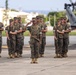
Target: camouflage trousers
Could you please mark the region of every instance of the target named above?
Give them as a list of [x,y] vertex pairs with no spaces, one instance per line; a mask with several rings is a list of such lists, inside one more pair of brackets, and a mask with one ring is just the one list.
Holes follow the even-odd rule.
[[2,37],[0,37],[0,54],[2,50]]
[[42,40],[39,51],[39,54],[44,54],[46,42],[46,37],[43,37]]
[[62,54],[63,46],[63,38],[58,38],[58,54]]
[[15,52],[19,54],[23,54],[22,53],[24,42],[24,37],[17,37],[16,40],[16,51]]
[[55,53],[58,54],[59,54],[58,44],[58,40],[55,39],[54,41],[55,47]]
[[63,38],[63,45],[62,54],[66,54],[68,52],[68,48],[69,40],[68,38]]
[[39,42],[35,40],[33,43],[31,40],[30,44],[31,52],[31,58],[38,58],[39,52]]
[[23,52],[24,40],[24,36],[22,39],[21,37],[21,42],[22,44],[20,48],[20,54],[24,53]]
[[14,54],[15,54],[16,46],[16,41],[15,40],[11,38],[10,41],[8,38],[7,40],[8,52],[9,55]]

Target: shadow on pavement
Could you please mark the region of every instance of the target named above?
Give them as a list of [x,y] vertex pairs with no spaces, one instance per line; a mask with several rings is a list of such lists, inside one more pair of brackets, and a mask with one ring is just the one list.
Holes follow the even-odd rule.
[[69,46],[69,50],[76,50],[76,44],[72,44],[74,45]]

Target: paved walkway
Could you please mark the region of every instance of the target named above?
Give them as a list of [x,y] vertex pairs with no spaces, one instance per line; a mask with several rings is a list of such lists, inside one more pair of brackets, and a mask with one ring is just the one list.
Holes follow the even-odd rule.
[[0,75],[76,75],[76,47],[75,45],[74,49],[70,48],[68,54],[69,57],[65,58],[53,58],[55,54],[54,53],[54,47],[46,47],[45,56],[43,58],[39,58],[38,62],[40,63],[36,64],[30,64],[31,59],[30,58],[30,48],[24,48],[23,57],[21,58],[11,59],[7,59],[8,55],[6,54],[8,54],[6,49],[3,49],[2,56],[2,58],[0,58]]

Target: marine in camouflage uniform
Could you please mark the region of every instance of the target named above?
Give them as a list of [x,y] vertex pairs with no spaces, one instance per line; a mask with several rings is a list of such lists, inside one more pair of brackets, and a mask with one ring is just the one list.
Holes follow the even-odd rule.
[[57,55],[53,58],[58,58],[59,51],[58,46],[58,41],[57,28],[57,23],[53,28],[54,38],[55,49],[55,53]]
[[67,23],[67,22],[66,18],[62,18],[62,25],[64,30],[63,41],[63,46],[62,55],[63,57],[67,57],[68,48],[69,42],[69,33],[71,30],[70,24],[69,26]]
[[7,40],[8,52],[10,58],[15,58],[15,54],[16,46],[16,35],[17,33],[14,26],[14,22],[11,18],[10,21],[10,25],[5,28],[7,37]]
[[19,52],[21,58],[22,56],[24,43],[24,37],[23,33],[25,32],[24,26],[21,21],[21,17],[18,17],[18,21],[21,27],[22,27],[22,31],[20,37],[21,35],[20,42],[21,42],[20,49],[20,54]]
[[33,22],[32,26],[28,27],[28,31],[29,30],[31,35],[30,38],[30,44],[31,52],[31,56],[32,60],[31,63],[37,63],[37,61],[39,53],[39,45],[40,41],[39,38],[40,32],[40,28],[36,23],[36,19],[34,18],[33,17],[32,24]]
[[59,53],[58,57],[62,58],[62,54],[63,46],[63,33],[64,35],[63,26],[62,27],[61,22],[59,20],[57,27],[57,35],[58,39],[57,37],[58,42],[58,46],[59,52],[57,53]]
[[40,19],[41,19],[41,23],[42,27],[41,25],[42,37],[41,48],[39,52],[40,52],[40,56],[43,57],[44,57],[44,54],[46,42],[46,37],[47,27],[43,20],[42,16]]
[[41,44],[39,46],[39,57],[43,56],[41,54],[41,50],[42,44],[41,46],[42,42],[42,28],[43,24],[41,22],[41,16],[36,16],[37,24],[40,28],[40,32],[41,32],[39,36],[39,38],[41,42]]
[[0,22],[0,57],[1,57],[2,45],[2,35],[3,27],[3,23]]
[[14,24],[16,32],[17,30],[16,39],[16,46],[15,57],[20,57],[22,44],[22,40],[23,36],[22,35],[22,27],[20,23],[19,25],[18,18],[16,16],[14,19]]

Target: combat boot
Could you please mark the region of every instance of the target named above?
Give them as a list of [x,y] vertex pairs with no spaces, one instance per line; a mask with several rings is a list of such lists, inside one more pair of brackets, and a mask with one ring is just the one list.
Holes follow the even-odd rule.
[[67,52],[66,54],[65,52],[64,57],[68,57]]
[[39,54],[38,57],[39,59],[41,56],[41,54]]
[[20,56],[19,52],[17,55],[17,58],[21,57]]
[[15,55],[13,53],[12,56],[13,60],[15,57]]
[[17,58],[17,53],[15,53],[15,57]]
[[12,54],[11,55],[10,53],[9,58],[12,58]]
[[44,57],[44,54],[41,54],[41,57]]
[[59,54],[55,54],[57,55],[53,58],[59,58]]
[[35,63],[35,59],[33,57],[31,63],[31,64]]
[[60,53],[58,57],[61,58],[63,57]]
[[39,58],[35,58],[35,63],[37,64],[38,63],[37,60]]

